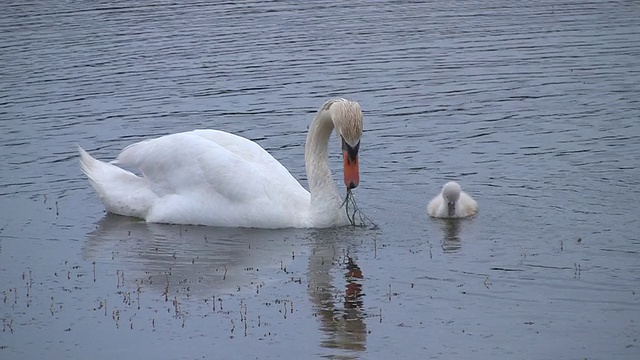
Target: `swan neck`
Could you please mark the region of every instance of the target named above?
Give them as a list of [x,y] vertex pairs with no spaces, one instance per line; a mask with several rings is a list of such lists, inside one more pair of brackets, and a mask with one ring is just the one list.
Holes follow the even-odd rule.
[[340,202],[339,196],[328,163],[328,143],[332,132],[335,126],[330,114],[327,110],[320,110],[311,124],[307,138],[305,148],[305,158],[307,175],[311,197],[311,208],[324,208],[324,206],[339,206]]

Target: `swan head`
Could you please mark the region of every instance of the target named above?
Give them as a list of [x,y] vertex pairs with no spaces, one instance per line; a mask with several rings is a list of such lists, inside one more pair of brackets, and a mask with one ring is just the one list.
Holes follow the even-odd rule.
[[341,140],[343,153],[344,177],[344,182],[348,190],[358,186],[359,180],[358,154],[363,127],[363,115],[359,103],[340,98],[329,100],[322,108],[328,111],[334,124],[335,130]]
[[452,181],[447,183],[443,186],[442,195],[444,199],[447,203],[448,212],[448,216],[453,217],[455,214],[455,205],[459,198],[460,197],[461,189],[460,185],[457,183]]

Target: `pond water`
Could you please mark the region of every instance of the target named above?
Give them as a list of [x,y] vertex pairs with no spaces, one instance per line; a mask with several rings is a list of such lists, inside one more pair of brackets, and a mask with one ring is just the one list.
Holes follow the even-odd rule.
[[[5,1],[0,4],[0,236],[0,357],[4,359],[67,358],[383,358],[564,358],[637,359],[640,355],[640,187],[640,4],[633,1],[544,1],[517,3],[504,1],[424,2],[398,1],[248,1],[236,2],[166,1]],[[360,164],[360,186],[354,191],[361,209],[377,226],[365,228],[257,230],[150,224],[106,213],[78,166],[76,143],[102,159],[113,159],[124,146],[146,138],[197,128],[217,128],[255,140],[279,160],[306,186],[303,151],[307,127],[319,105],[334,95],[359,101],[365,115]],[[426,205],[447,180],[457,180],[480,204],[478,216],[453,222],[427,218]],[[340,149],[336,139],[330,161],[339,181]]]

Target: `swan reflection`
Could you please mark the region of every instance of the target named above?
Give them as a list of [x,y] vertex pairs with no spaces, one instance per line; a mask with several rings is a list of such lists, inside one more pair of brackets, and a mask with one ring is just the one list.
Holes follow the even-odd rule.
[[276,284],[283,279],[273,274],[282,274],[282,266],[291,265],[292,254],[309,254],[307,270],[308,286],[306,291],[316,316],[319,320],[319,328],[324,335],[320,341],[320,346],[336,351],[336,356],[349,357],[352,353],[366,350],[367,331],[364,308],[365,291],[363,284],[365,271],[359,266],[355,249],[362,245],[363,237],[357,235],[367,233],[360,228],[339,228],[304,230],[272,230],[221,228],[151,224],[131,218],[108,214],[97,223],[97,227],[88,234],[83,251],[84,258],[97,263],[99,269],[112,275],[125,273],[129,289],[134,281],[145,284],[143,288],[159,294],[166,294],[169,282],[169,292],[164,301],[181,301],[187,296],[203,299],[235,293],[241,287],[255,291],[256,284],[272,281]]
[[271,230],[205,227],[201,226],[151,224],[137,219],[108,214],[97,223],[97,227],[88,234],[83,251],[85,259],[107,264],[112,263],[136,279],[146,279],[145,283],[162,292],[166,284],[168,275],[172,283],[189,284],[191,293],[198,291],[209,296],[211,291],[230,291],[238,287],[251,284],[261,278],[259,274],[260,269],[279,269],[282,261],[291,258],[291,253],[296,250],[295,241],[285,241],[296,234],[290,230]]
[[441,244],[442,249],[446,253],[458,253],[461,249],[461,240],[459,235],[460,231],[460,219],[451,218],[449,219],[442,219],[442,224],[443,238]]
[[[309,281],[309,296],[317,311],[316,314],[320,321],[320,328],[325,335],[321,342],[322,347],[355,351],[366,351],[366,338],[367,332],[365,318],[363,311],[363,298],[365,294],[363,290],[363,274],[354,257],[350,256],[343,246],[350,240],[342,238],[350,235],[335,229],[325,229],[315,231],[313,249],[310,256],[308,273]],[[336,268],[340,269],[339,273],[335,272]],[[337,281],[341,285],[334,285]]]

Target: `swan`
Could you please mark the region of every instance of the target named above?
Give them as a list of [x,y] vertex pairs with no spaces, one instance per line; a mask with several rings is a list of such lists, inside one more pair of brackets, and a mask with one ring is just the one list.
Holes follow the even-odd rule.
[[[114,161],[107,163],[94,158],[78,145],[80,165],[107,211],[116,214],[140,218],[148,222],[233,227],[270,228],[320,228],[348,225],[350,221],[341,201],[328,164],[328,143],[334,127],[342,145],[344,173],[344,182],[348,191],[359,185],[358,153],[363,126],[363,117],[360,106],[357,102],[340,98],[327,100],[319,109],[309,128],[305,146],[305,160],[309,191],[305,190],[286,168],[259,145],[243,137],[217,130],[197,130],[167,135],[126,146]],[[116,165],[139,169],[141,177]]]
[[460,185],[453,181],[446,183],[443,187],[441,193],[439,194],[431,200],[427,207],[428,216],[440,218],[460,218],[473,215],[477,212],[478,208],[477,202],[470,196],[466,193],[462,191]]

